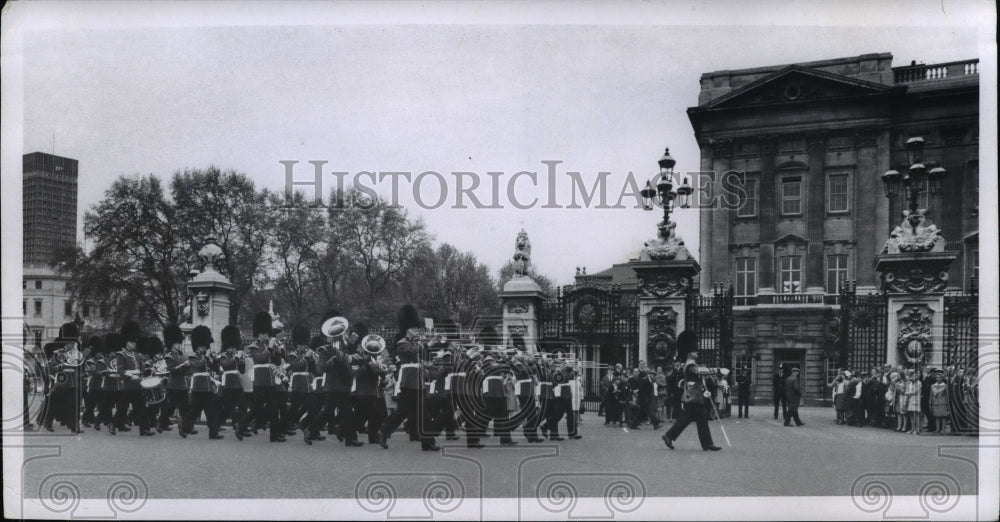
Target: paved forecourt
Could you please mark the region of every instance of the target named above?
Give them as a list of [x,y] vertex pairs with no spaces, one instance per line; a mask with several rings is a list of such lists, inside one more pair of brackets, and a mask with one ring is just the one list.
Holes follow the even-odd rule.
[[[666,428],[654,430],[647,425],[638,430],[603,427],[603,418],[587,413],[580,431],[584,439],[530,445],[517,433],[518,446],[500,447],[496,438],[485,439],[487,449],[467,450],[462,439],[456,443],[437,438],[443,452],[424,452],[401,432],[392,437],[389,451],[368,443],[362,448],[346,448],[332,437],[308,447],[299,435],[284,443],[269,443],[265,432],[240,442],[227,430],[223,441],[208,440],[206,431],[182,440],[175,431],[143,438],[135,431],[114,436],[88,429],[79,438],[56,434],[28,438],[26,444],[59,445],[59,456],[30,460],[24,467],[25,497],[43,496],[53,474],[69,474],[84,498],[102,498],[106,493],[105,476],[126,473],[141,477],[152,498],[354,498],[387,483],[397,497],[424,497],[429,482],[437,482],[459,497],[541,497],[561,481],[569,482],[580,496],[607,496],[609,484],[618,483],[632,493],[647,496],[746,496],[851,495],[855,482],[867,475],[893,473],[894,494],[917,495],[924,482],[899,479],[898,474],[944,474],[954,479],[962,494],[976,493],[976,469],[971,462],[939,456],[939,447],[977,444],[973,436],[907,435],[888,430],[834,425],[831,408],[801,408],[804,427],[785,427],[773,418],[770,407],[753,407],[750,419],[727,418],[722,421],[732,446],[728,445],[717,421],[709,423],[715,442],[724,448],[718,452],[701,451],[693,423],[675,443],[676,450],[667,449],[660,438]],[[975,452],[961,448],[942,452],[975,458]],[[26,458],[41,450],[28,448]]]

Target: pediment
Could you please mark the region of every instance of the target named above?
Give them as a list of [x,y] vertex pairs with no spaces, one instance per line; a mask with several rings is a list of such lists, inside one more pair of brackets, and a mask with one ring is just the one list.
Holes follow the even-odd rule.
[[702,108],[729,108],[828,100],[886,93],[892,91],[894,87],[793,65],[736,89],[706,104]]
[[795,243],[799,244],[804,245],[808,243],[806,239],[802,237],[795,234],[790,233],[783,236],[774,241],[773,245],[782,245],[791,243]]

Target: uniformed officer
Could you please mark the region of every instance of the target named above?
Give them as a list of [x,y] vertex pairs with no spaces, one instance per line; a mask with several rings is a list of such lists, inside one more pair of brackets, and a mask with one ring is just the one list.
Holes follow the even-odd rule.
[[311,371],[313,375],[312,382],[311,399],[308,404],[307,415],[301,422],[305,429],[303,435],[306,443],[311,445],[313,441],[322,441],[327,438],[321,434],[322,425],[325,421],[325,375],[322,368],[329,358],[330,348],[323,336],[314,336],[310,341],[310,346],[316,354],[316,359]]
[[330,347],[329,357],[322,367],[325,379],[324,385],[327,420],[336,427],[338,439],[342,439],[347,447],[356,447],[364,445],[357,440],[357,431],[353,412],[351,408],[350,394],[353,383],[353,375],[351,369],[351,362],[346,340],[343,334],[328,339]]
[[278,388],[280,384],[276,385],[274,378],[273,355],[271,344],[272,321],[269,313],[263,311],[256,314],[253,321],[253,333],[256,339],[249,349],[253,363],[253,414],[255,418],[255,431],[267,424],[271,442],[285,442],[286,440],[280,425],[278,415]]
[[225,423],[227,419],[231,419],[235,437],[242,441],[248,430],[247,423],[247,405],[242,378],[247,372],[247,359],[242,350],[240,335],[236,325],[228,325],[221,331],[221,344],[222,350],[218,362],[221,371],[222,389],[218,422],[220,426]]
[[[299,426],[299,422],[309,410],[311,400],[313,399],[312,388],[315,360],[313,356],[305,357],[309,347],[310,333],[308,327],[301,325],[296,325],[292,328],[291,337],[293,348],[289,353],[289,363],[286,369],[289,379],[289,390],[290,402],[287,412],[287,428]],[[307,429],[303,428],[304,436],[307,444],[310,442]]]
[[397,317],[398,334],[394,343],[396,355],[400,366],[397,387],[399,391],[399,406],[395,412],[386,419],[378,439],[379,445],[388,450],[387,439],[405,419],[409,419],[411,436],[415,431],[421,442],[422,449],[426,451],[436,451],[440,449],[436,444],[432,435],[433,429],[430,412],[422,400],[423,391],[423,346],[417,340],[420,323],[417,311],[410,305],[404,305],[400,310]]
[[536,390],[538,383],[537,368],[530,360],[515,366],[516,378],[516,392],[520,408],[519,415],[523,420],[523,433],[528,442],[533,443],[544,442],[544,439],[538,436],[538,429],[540,417],[540,410],[537,405],[537,394]]
[[125,342],[125,349],[118,351],[115,355],[117,371],[120,378],[121,388],[118,399],[115,423],[118,430],[123,431],[130,431],[126,424],[128,411],[130,407],[135,421],[139,428],[141,436],[150,436],[154,435],[148,420],[145,401],[142,395],[140,383],[143,366],[143,357],[137,351],[137,344],[141,333],[138,323],[130,321],[123,326],[121,332]]
[[105,368],[102,380],[102,389],[98,417],[95,426],[97,430],[101,424],[106,425],[110,434],[115,435],[117,430],[114,420],[115,409],[118,403],[121,385],[121,378],[117,370],[117,353],[125,348],[125,341],[121,334],[113,332],[106,335],[104,340],[105,356]]
[[87,343],[90,352],[86,364],[86,382],[84,386],[84,411],[82,417],[82,426],[87,427],[94,425],[98,429],[95,412],[99,412],[98,404],[100,399],[103,374],[106,370],[106,365],[104,361],[103,342],[101,338],[95,335],[90,337]]
[[[363,428],[367,435],[369,444],[378,443],[378,434],[384,420],[378,407],[380,383],[382,372],[386,370],[381,362],[377,349],[384,343],[373,343],[377,346],[361,347],[352,356],[352,367],[354,378],[352,393],[352,397],[357,425],[359,431]],[[359,323],[356,327],[361,327],[362,331],[367,331],[367,327]],[[354,332],[364,340],[364,336],[359,330]]]
[[188,392],[189,386],[187,381],[190,368],[182,349],[184,334],[176,324],[170,324],[164,328],[163,333],[165,348],[164,360],[168,371],[167,382],[167,395],[160,408],[160,413],[158,421],[158,431],[170,431],[171,418],[176,410],[179,418],[183,418],[189,406],[189,396]]
[[215,378],[218,370],[215,358],[209,355],[210,346],[214,340],[208,327],[201,325],[191,331],[191,341],[195,354],[189,358],[191,369],[191,391],[190,406],[181,426],[181,436],[186,438],[186,433],[192,429],[195,422],[204,412],[209,432],[209,439],[218,440],[224,438],[219,432],[218,406],[216,393],[218,384]]

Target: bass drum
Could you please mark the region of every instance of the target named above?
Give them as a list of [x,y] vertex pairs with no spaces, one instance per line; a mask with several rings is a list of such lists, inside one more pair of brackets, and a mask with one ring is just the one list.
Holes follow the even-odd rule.
[[140,385],[145,403],[148,406],[160,404],[166,399],[167,394],[166,383],[166,379],[156,376],[151,376],[140,379]]

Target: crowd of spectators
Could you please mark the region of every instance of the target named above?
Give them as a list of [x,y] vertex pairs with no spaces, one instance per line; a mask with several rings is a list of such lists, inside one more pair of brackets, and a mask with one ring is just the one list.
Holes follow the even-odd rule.
[[836,414],[836,424],[860,427],[871,426],[916,435],[924,433],[977,435],[978,431],[978,410],[979,406],[977,372],[974,368],[904,368],[887,365],[873,368],[866,374],[850,370],[841,370],[829,385]]

